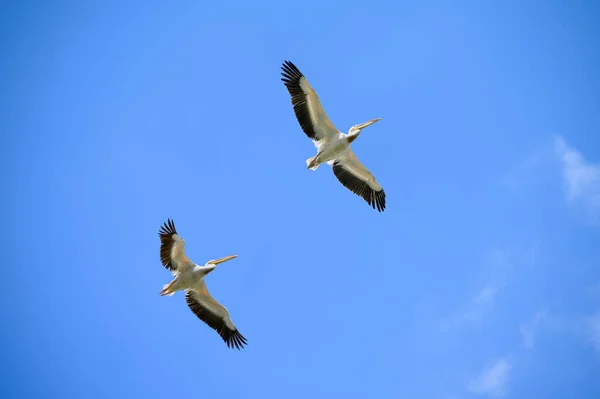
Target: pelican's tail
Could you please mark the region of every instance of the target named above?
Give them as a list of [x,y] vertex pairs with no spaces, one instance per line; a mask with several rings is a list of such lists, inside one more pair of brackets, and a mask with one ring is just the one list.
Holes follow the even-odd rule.
[[320,163],[317,162],[317,155],[306,160],[307,168],[313,170],[313,171],[317,169],[319,167]]
[[165,284],[159,294],[162,296],[173,296],[175,292],[176,291],[170,291],[172,284],[172,283],[168,284]]

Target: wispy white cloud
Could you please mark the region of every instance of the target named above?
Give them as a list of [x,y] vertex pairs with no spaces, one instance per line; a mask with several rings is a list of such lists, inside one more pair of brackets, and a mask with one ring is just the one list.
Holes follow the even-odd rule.
[[600,353],[600,309],[593,316],[588,317],[586,325],[587,334],[589,339],[596,350]]
[[530,247],[528,256],[529,260],[529,264],[534,267],[538,264],[540,256],[540,243],[536,243]]
[[513,260],[514,256],[511,256],[510,251],[498,249],[487,252],[484,258],[484,264],[490,275],[489,279],[493,282],[493,285],[499,289],[507,285],[509,278],[513,271]]
[[469,300],[460,305],[458,310],[451,316],[444,319],[441,324],[441,328],[445,330],[458,327],[466,323],[480,321],[493,305],[495,299],[502,289],[506,286],[509,275],[512,269],[512,264],[509,260],[505,251],[499,249],[495,249],[485,253],[482,261],[483,265],[482,269],[488,274],[487,281]]
[[590,221],[594,223],[600,222],[600,165],[590,163],[586,161],[582,154],[574,149],[569,147],[561,136],[555,139],[555,151],[561,162],[564,182],[568,201],[572,203],[578,203],[582,205]]
[[522,337],[524,346],[529,349],[533,348],[534,344],[534,337],[535,339],[534,331],[530,328],[524,325],[520,325],[520,330]]
[[[594,313],[582,314],[553,314],[547,318],[544,323],[554,334],[564,334],[579,337],[586,345],[590,346],[600,355],[600,307]],[[586,294],[597,295],[594,291],[594,287],[590,287]]]
[[586,290],[587,293],[592,296],[596,297],[600,297],[600,282],[587,287]]
[[547,315],[547,310],[541,310],[534,315],[531,320],[525,323],[520,326],[520,330],[524,346],[528,349],[533,348],[535,341],[535,337],[536,331],[541,323],[546,319]]
[[467,387],[470,392],[492,396],[504,396],[507,392],[509,379],[512,368],[511,364],[507,358],[499,358],[492,365],[483,369],[478,377],[469,383]]
[[483,264],[489,274],[488,283],[483,286],[476,296],[474,296],[463,312],[463,319],[477,320],[482,317],[485,312],[493,303],[496,297],[503,288],[507,285],[508,277],[512,270],[512,264],[509,259],[508,255],[505,250],[495,249],[486,253],[483,260]]
[[486,303],[491,302],[497,292],[497,288],[493,286],[488,284],[481,291],[474,299],[475,304],[476,303]]
[[501,182],[507,188],[513,190],[522,190],[522,189],[530,186],[533,180],[539,181],[539,171],[547,165],[550,165],[555,162],[555,150],[552,141],[548,140],[537,148],[519,163],[514,165],[506,173]]
[[[577,337],[600,353],[600,308],[595,311],[597,312],[584,314],[580,313],[561,313],[551,312],[546,313],[541,318],[539,324],[543,324],[544,331],[548,331],[554,335],[560,335]],[[595,294],[592,291],[584,289],[583,295]]]
[[477,295],[473,297],[469,304],[465,307],[460,317],[456,322],[465,321],[473,321],[480,320],[491,305],[498,291],[496,287],[488,283]]

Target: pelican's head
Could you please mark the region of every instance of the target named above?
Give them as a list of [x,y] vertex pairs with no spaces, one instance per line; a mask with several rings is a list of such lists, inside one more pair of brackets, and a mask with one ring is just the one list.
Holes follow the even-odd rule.
[[228,256],[215,260],[211,260],[206,263],[205,267],[210,268],[209,272],[213,271],[217,266],[218,265],[225,262],[233,259],[238,257],[238,255],[230,255],[232,256]]
[[348,135],[349,135],[348,139],[349,143],[353,142],[358,136],[361,132],[361,130],[381,120],[381,118],[376,118],[357,125],[352,126],[349,131]]

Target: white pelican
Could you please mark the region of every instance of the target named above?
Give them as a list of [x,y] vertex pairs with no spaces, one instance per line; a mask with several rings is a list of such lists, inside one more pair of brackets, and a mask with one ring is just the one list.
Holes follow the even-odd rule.
[[161,296],[167,295],[171,296],[177,291],[186,290],[185,296],[187,304],[195,315],[218,333],[229,347],[243,348],[247,341],[239,332],[230,318],[228,310],[213,298],[208,291],[203,278],[215,269],[217,265],[237,257],[237,255],[229,256],[215,260],[210,260],[203,266],[199,266],[191,261],[184,252],[185,242],[178,234],[172,220],[168,219],[158,232],[161,241],[160,254],[161,262],[167,269],[171,271],[175,278],[170,284],[164,286],[160,292]]
[[286,60],[282,66],[282,80],[290,94],[295,114],[302,129],[307,136],[312,139],[317,149],[317,155],[306,160],[307,167],[312,170],[316,170],[321,163],[332,164],[333,171],[337,179],[347,188],[363,198],[370,205],[381,213],[385,208],[385,192],[373,175],[356,157],[349,145],[356,139],[363,129],[381,120],[381,118],[376,118],[360,124],[352,126],[347,134],[340,132],[332,123],[323,108],[316,92],[309,84],[306,78],[292,62]]

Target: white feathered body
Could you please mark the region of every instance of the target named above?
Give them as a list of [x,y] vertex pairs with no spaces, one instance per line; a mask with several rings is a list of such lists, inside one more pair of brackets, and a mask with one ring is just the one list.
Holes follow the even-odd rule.
[[313,170],[316,170],[320,164],[325,163],[332,164],[337,159],[343,159],[348,152],[350,145],[349,135],[339,132],[337,136],[333,136],[327,137],[318,142],[314,142],[317,149],[317,155],[311,158],[306,161],[308,167]]
[[[215,269],[215,266],[211,265],[207,266],[194,265],[181,273],[173,273],[175,278],[171,283],[168,296],[172,296],[175,292],[194,288],[199,286],[205,276]],[[163,288],[170,286],[167,283]]]

